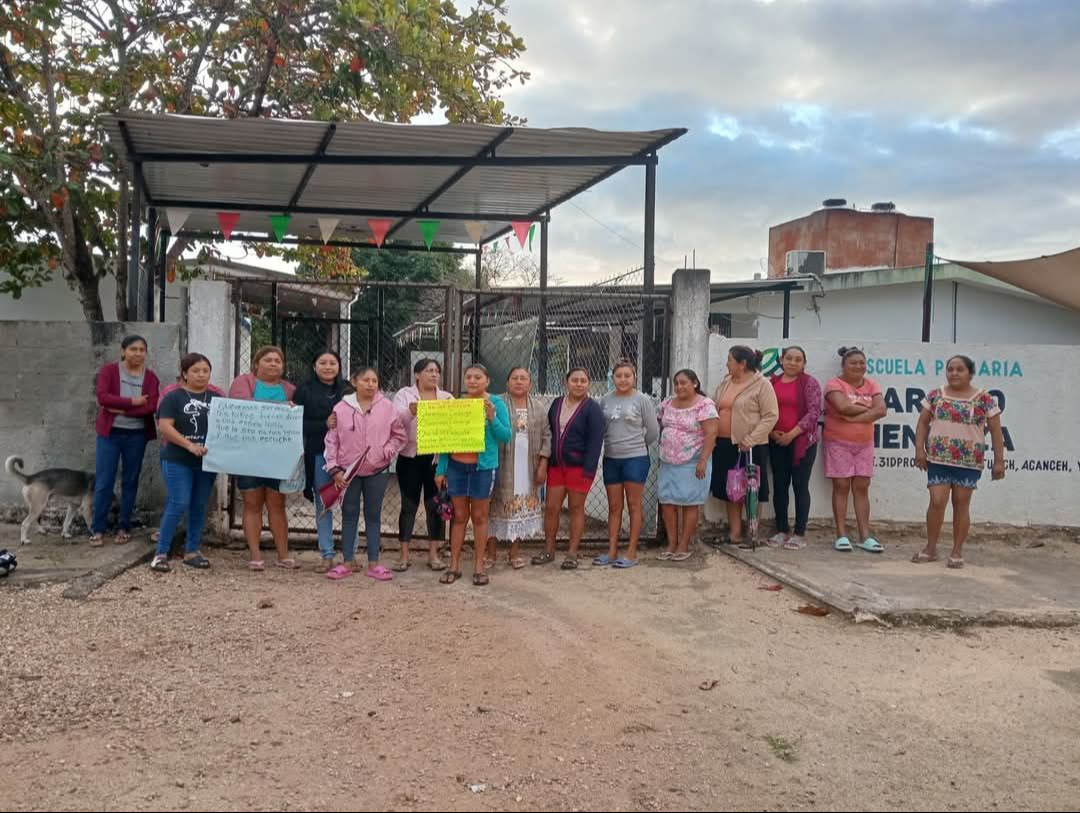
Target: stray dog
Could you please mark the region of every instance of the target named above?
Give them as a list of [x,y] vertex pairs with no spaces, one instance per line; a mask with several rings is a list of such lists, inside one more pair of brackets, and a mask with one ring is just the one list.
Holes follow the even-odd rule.
[[92,526],[92,510],[95,476],[90,473],[64,468],[52,468],[28,475],[22,472],[23,460],[16,456],[9,456],[4,463],[6,471],[24,483],[22,493],[28,509],[28,515],[21,527],[20,544],[31,544],[30,529],[35,523],[39,533],[45,533],[38,521],[52,495],[60,498],[68,503],[61,534],[64,539],[72,536],[70,528],[78,508],[88,528]]

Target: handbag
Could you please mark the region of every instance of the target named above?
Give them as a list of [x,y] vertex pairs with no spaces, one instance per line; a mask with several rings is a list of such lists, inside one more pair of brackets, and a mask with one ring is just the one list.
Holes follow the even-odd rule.
[[[726,491],[728,502],[740,504],[744,502],[749,489],[748,474],[746,466],[750,459],[750,454],[740,451],[736,466],[727,472]],[[744,462],[744,455],[747,460]]]

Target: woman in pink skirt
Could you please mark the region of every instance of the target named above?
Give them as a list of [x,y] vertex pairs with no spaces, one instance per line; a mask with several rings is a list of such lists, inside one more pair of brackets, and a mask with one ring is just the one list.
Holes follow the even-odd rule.
[[882,553],[885,548],[871,535],[869,490],[874,466],[874,422],[885,416],[887,412],[881,387],[866,375],[867,362],[864,352],[857,348],[841,347],[838,352],[842,360],[842,373],[827,383],[825,390],[825,421],[824,440],[825,474],[833,483],[833,509],[837,536],[833,549],[842,552],[851,552],[854,547],[847,533],[847,512],[849,496],[853,492],[858,531],[858,546],[869,553]]

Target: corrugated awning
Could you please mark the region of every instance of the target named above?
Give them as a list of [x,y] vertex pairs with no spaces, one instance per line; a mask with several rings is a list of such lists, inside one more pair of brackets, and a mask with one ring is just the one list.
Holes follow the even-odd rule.
[[356,122],[335,123],[276,119],[220,119],[164,114],[131,113],[106,117],[106,129],[111,144],[136,178],[141,170],[143,195],[151,207],[192,209],[183,233],[218,232],[217,211],[240,212],[236,232],[270,234],[269,214],[290,213],[289,235],[319,240],[318,217],[340,218],[334,238],[364,243],[371,238],[368,218],[392,219],[391,240],[422,241],[416,219],[440,219],[439,242],[476,243],[464,224],[468,221],[483,222],[481,243],[509,232],[511,220],[538,220],[545,212],[624,168],[656,161],[655,152],[687,132],[683,128],[628,133],[583,129],[544,129],[455,124],[428,126]]
[[1071,309],[1080,311],[1080,247],[1062,253],[1024,260],[999,262],[948,260],[953,263],[989,276]]

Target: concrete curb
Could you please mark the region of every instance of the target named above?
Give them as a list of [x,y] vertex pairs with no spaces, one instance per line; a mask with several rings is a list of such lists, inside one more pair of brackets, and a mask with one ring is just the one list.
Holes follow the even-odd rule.
[[952,608],[928,608],[916,610],[899,610],[885,605],[873,604],[860,605],[843,596],[808,581],[784,567],[736,546],[726,545],[716,550],[804,594],[857,623],[870,621],[889,626],[929,626],[945,628],[976,626],[1012,626],[1032,628],[1066,628],[1080,626],[1080,610],[1048,611],[997,610],[982,612],[965,611]]
[[62,596],[69,599],[84,600],[89,597],[91,593],[118,576],[136,566],[148,562],[154,554],[154,546],[145,547],[133,545],[130,550],[131,555],[110,563],[85,575],[79,577],[74,580],[64,589]]

